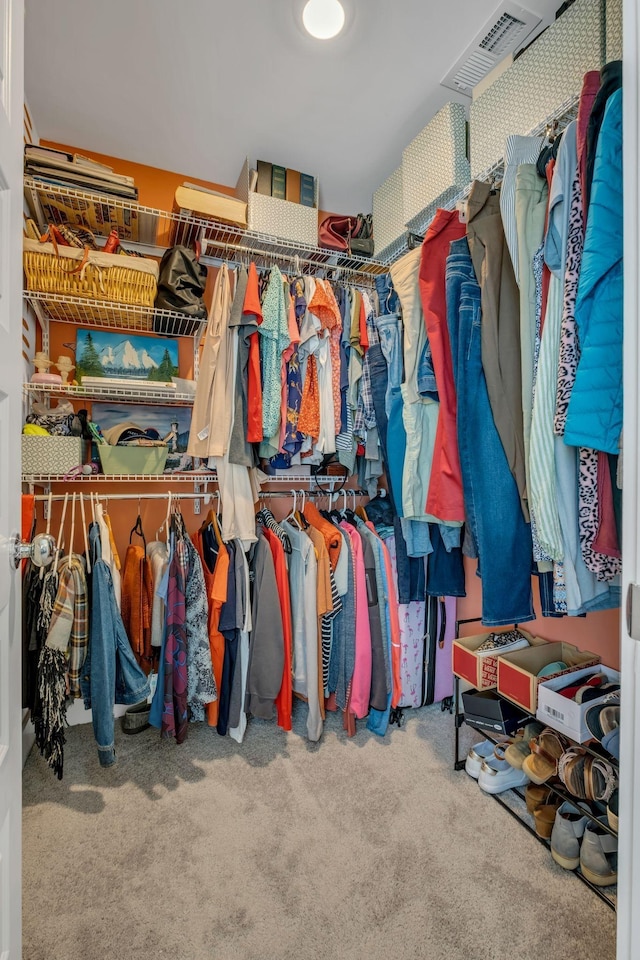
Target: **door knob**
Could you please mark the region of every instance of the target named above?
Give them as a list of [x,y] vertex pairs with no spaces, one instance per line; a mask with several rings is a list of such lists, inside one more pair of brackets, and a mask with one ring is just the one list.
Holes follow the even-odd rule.
[[21,541],[18,535],[15,536],[13,547],[13,562],[15,567],[18,568],[22,560],[30,559],[35,567],[44,567],[49,565],[53,561],[56,549],[56,542],[54,537],[49,534],[42,533],[35,536],[32,541]]

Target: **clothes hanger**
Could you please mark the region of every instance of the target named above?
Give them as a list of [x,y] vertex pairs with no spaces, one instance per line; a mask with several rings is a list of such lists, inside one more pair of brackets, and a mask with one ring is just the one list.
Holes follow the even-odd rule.
[[87,573],[91,574],[91,566],[88,542],[86,518],[85,516],[84,497],[83,493],[80,491],[80,507],[82,520],[83,534],[86,562],[86,567]]
[[140,497],[138,500],[138,512],[135,525],[131,528],[129,542],[131,545],[133,534],[137,535],[142,539],[144,546],[145,557],[146,556],[147,546],[146,538],[143,530],[140,509]]
[[71,516],[71,530],[70,539],[69,558],[72,559],[74,552],[75,528],[75,516],[76,498],[77,494],[74,492],[73,494]]
[[57,542],[58,546],[54,562],[53,569],[54,575],[57,571],[58,563],[64,544],[64,526],[69,497],[69,493],[66,491],[63,506]]
[[285,518],[285,522],[289,522],[293,525],[295,525],[298,529],[302,531],[302,527],[299,521],[298,517],[299,515],[297,511],[297,493],[295,490],[291,490],[291,494],[293,498],[293,507],[289,515]]
[[[51,519],[52,509],[52,493],[53,492],[49,491],[47,502],[47,512],[46,531],[46,535],[49,536],[50,534]],[[44,578],[45,568],[44,566],[41,566],[39,572],[39,579],[41,580]]]

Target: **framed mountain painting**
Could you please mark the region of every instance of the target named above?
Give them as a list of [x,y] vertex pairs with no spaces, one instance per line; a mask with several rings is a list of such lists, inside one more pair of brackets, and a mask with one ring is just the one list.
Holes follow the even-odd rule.
[[178,340],[78,327],[76,339],[76,379],[80,384],[84,377],[111,379],[119,379],[172,383],[172,377],[178,375]]

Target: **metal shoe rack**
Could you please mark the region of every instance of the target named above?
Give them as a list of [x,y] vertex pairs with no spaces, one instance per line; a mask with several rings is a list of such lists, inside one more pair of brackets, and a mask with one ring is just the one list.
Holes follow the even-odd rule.
[[[517,797],[517,808],[506,801],[503,794],[486,794],[495,800],[522,826],[539,842],[550,851],[550,841],[539,836],[527,818],[529,812],[522,808],[525,801],[524,788],[512,788],[504,793]],[[455,727],[454,770],[459,771],[464,769],[466,756],[460,756],[460,728],[466,723],[464,713],[460,707],[460,678],[454,676],[454,721]],[[579,806],[580,799],[570,794],[563,786],[547,783],[548,788],[559,798],[570,803],[584,815],[608,833],[617,838],[618,833],[607,824],[599,821],[596,816]],[[578,867],[572,873],[614,911],[617,909],[616,886],[601,888],[588,880]],[[618,761],[604,750],[599,751],[586,744],[579,744],[562,734],[564,739],[595,757],[607,760],[618,772]],[[459,636],[459,627],[465,624],[479,622],[478,618],[456,620],[456,640]],[[521,710],[523,725],[537,718]],[[485,738],[497,744],[498,740],[488,731],[481,731]]]

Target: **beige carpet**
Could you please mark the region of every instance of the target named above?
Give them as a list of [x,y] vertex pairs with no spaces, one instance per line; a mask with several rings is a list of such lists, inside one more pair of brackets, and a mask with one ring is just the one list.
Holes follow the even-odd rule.
[[293,733],[287,735],[270,724],[252,721],[242,747],[204,727],[192,727],[185,745],[161,742],[156,730],[128,738],[117,731],[118,763],[106,771],[99,767],[90,726],[68,731],[64,781],[58,783],[34,750],[24,774],[24,960],[329,960],[558,960],[614,960],[615,916],[587,887],[555,865],[546,850],[462,772],[451,769],[452,718],[437,707],[409,713],[406,725],[380,740],[362,728],[354,740],[347,740],[336,717],[331,717],[319,746],[303,740],[305,706],[296,704]]

